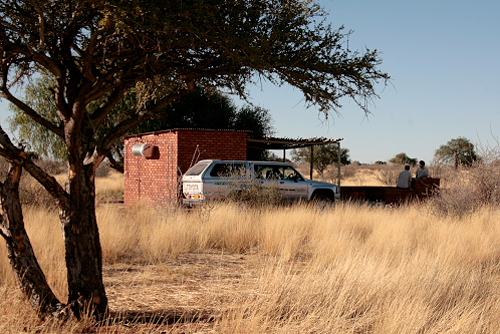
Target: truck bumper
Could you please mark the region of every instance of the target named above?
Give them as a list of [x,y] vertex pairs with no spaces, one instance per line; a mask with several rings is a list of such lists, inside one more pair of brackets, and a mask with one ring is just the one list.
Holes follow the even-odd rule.
[[204,202],[204,200],[196,199],[183,199],[182,202],[183,205],[186,206],[191,207],[195,206],[200,205]]

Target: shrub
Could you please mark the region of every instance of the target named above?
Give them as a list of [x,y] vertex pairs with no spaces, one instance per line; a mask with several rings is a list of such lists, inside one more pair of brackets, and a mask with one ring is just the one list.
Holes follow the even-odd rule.
[[277,181],[269,184],[263,185],[262,181],[246,175],[240,171],[232,171],[227,178],[230,190],[226,198],[230,201],[241,203],[252,207],[269,206],[267,205],[274,206],[285,204],[285,199],[280,189],[279,189]]
[[432,198],[428,203],[433,212],[443,215],[448,215],[460,217],[474,213],[483,208],[500,205],[500,170],[495,163],[489,163],[477,162],[471,168],[463,167],[456,170],[453,176],[447,179],[446,187],[442,189],[439,195]]
[[[341,181],[350,178],[354,177],[358,171],[360,165],[356,164],[350,164],[352,165],[341,166]],[[324,179],[328,182],[330,182],[336,184],[338,183],[338,167],[336,166],[330,166],[324,174]]]
[[[54,204],[54,200],[50,195],[33,177],[23,170],[19,186],[19,194],[21,205],[31,205],[37,207],[52,207]],[[58,171],[64,170],[61,164],[57,163],[49,162],[37,161],[37,164],[43,169],[47,171],[55,170]],[[0,156],[0,182],[5,181],[9,168],[9,162],[4,158]]]
[[23,176],[19,185],[19,193],[20,201],[22,205],[31,205],[36,207],[45,208],[51,208],[55,207],[55,201],[54,199],[45,188],[38,183],[35,179],[26,173],[23,173]]
[[377,174],[376,175],[377,180],[378,180],[385,185],[391,186],[395,186],[398,180],[399,175],[402,170],[401,166],[383,165],[378,165],[379,169]]
[[60,161],[42,160],[40,159],[36,161],[36,164],[46,172],[52,175],[56,175],[64,173],[67,173],[68,169],[68,163],[65,161]]

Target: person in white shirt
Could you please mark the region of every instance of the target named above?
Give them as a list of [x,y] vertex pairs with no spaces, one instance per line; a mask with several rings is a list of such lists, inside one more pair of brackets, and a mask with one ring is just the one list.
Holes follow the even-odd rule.
[[398,178],[397,187],[398,188],[403,189],[407,189],[411,190],[411,184],[412,178],[409,165],[405,165],[405,170],[400,173]]
[[419,163],[419,167],[416,172],[416,179],[425,179],[429,177],[429,172],[427,168],[425,166],[425,162],[421,160]]

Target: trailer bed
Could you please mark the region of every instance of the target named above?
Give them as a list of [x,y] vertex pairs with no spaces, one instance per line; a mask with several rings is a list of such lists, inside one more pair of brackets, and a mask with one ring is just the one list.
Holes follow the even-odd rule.
[[410,200],[425,199],[436,194],[439,190],[440,183],[440,179],[436,178],[428,178],[424,180],[412,180],[412,190],[401,189],[399,188],[387,186],[383,187],[377,186],[353,186],[341,187],[341,194],[340,199],[343,200],[359,201],[378,202],[388,204],[402,203]]

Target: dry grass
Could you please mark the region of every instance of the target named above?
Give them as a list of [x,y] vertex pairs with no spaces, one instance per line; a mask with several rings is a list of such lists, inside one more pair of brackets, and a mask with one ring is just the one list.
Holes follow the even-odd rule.
[[[108,205],[99,207],[98,212],[105,264],[105,282],[115,323],[98,328],[69,323],[55,332],[138,333],[449,333],[500,333],[500,294],[497,289],[500,279],[500,210],[483,210],[466,219],[435,217],[421,207],[404,207],[397,209],[340,204],[332,210],[320,212],[313,206],[298,206],[275,209],[245,209],[231,204],[221,204],[208,209],[159,211],[142,207],[125,209]],[[56,213],[37,210],[26,214],[26,222],[40,261],[57,293],[64,298],[64,267],[59,233]],[[2,332],[54,332],[52,325],[39,323],[21,299],[9,275],[5,255],[1,258],[3,302],[13,307],[3,307],[0,316],[4,319]],[[27,312],[29,317],[18,317]]]
[[[500,323],[497,315],[500,310],[500,209],[491,205],[482,207],[466,216],[436,215],[424,205],[405,206],[398,208],[363,206],[344,202],[329,211],[319,211],[315,206],[301,205],[278,208],[245,208],[232,204],[219,204],[188,211],[179,209],[154,209],[139,205],[131,208],[114,205],[99,205],[97,212],[104,258],[104,276],[112,318],[106,326],[94,327],[91,322],[56,324],[39,322],[16,288],[3,247],[0,253],[0,332],[5,333],[328,333],[500,333]],[[56,211],[27,208],[25,214],[27,228],[39,260],[51,285],[62,300],[66,299],[65,269],[60,228]],[[367,168],[366,175],[375,174],[377,170]],[[116,190],[116,178],[108,187]]]
[[124,178],[122,173],[119,173],[113,170],[109,170],[106,177],[96,177],[96,201],[111,200],[123,200],[123,186]]

